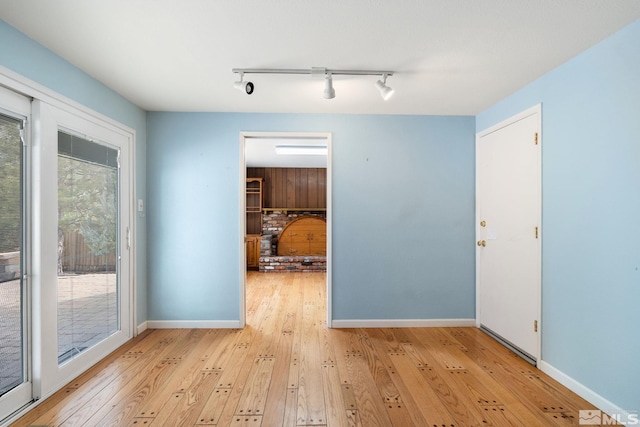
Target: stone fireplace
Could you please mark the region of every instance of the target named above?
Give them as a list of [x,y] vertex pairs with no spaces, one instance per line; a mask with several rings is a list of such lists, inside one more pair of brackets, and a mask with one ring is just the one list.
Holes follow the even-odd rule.
[[[310,210],[270,210],[263,213],[262,218],[262,234],[260,246],[259,272],[326,272],[326,256],[319,254],[317,242],[313,249],[305,254],[305,250],[289,249],[284,254],[282,250],[278,254],[278,245],[283,238],[282,233],[288,225],[307,218],[326,220],[326,213],[323,209],[318,211]],[[323,237],[326,241],[326,223]],[[325,244],[322,253],[326,253],[326,242]],[[315,239],[312,235],[308,239]],[[308,221],[317,223],[319,221]]]

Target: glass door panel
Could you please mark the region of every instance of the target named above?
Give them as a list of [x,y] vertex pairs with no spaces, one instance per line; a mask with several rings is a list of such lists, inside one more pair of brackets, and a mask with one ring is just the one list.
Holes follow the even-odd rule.
[[120,330],[118,257],[119,249],[119,190],[118,150],[60,131],[58,135],[58,279],[57,307],[58,364],[62,365],[88,349],[103,341]]
[[26,287],[23,277],[24,267],[24,149],[22,137],[23,120],[14,118],[0,114],[0,420],[30,399],[30,390],[20,391],[18,399],[15,394],[28,383],[28,352],[27,316],[28,310]]

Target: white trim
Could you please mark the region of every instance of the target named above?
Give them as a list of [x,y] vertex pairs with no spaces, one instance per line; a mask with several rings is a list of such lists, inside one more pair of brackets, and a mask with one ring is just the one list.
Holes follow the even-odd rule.
[[332,236],[333,213],[332,200],[332,136],[331,132],[326,134],[328,152],[327,156],[326,187],[326,236],[327,234],[326,263],[326,326],[330,328],[334,327],[332,316]]
[[239,218],[240,218],[238,231],[239,235],[239,277],[239,323],[241,328],[245,328],[246,322],[246,242],[245,243],[246,234],[246,156],[245,158],[246,144],[245,140],[248,134],[241,132],[239,138],[239,186],[240,190],[239,203]]
[[240,132],[239,143],[239,162],[239,186],[240,190],[239,205],[240,224],[239,229],[239,272],[240,310],[239,321],[242,328],[246,323],[245,315],[246,305],[246,246],[244,241],[246,226],[245,203],[246,179],[246,163],[245,154],[246,138],[326,138],[328,151],[327,160],[326,214],[327,230],[326,285],[326,293],[327,297],[326,304],[327,309],[326,316],[326,323],[329,328],[333,327],[332,314],[332,211],[332,136],[330,132]]
[[146,330],[148,329],[148,321],[145,321],[137,326],[136,331],[136,336],[142,333]]
[[146,322],[148,329],[235,329],[243,327],[239,321],[233,320],[229,321],[223,320],[150,320]]
[[[537,367],[543,372],[551,377],[584,399],[588,401],[598,408],[610,415],[614,414],[621,415],[623,420],[632,412],[630,412],[621,408],[615,404],[579,382],[543,360],[540,360]],[[590,408],[581,408],[585,410]]]
[[474,327],[476,323],[476,319],[352,319],[339,320],[335,319],[332,322],[332,327],[337,328],[398,328],[421,327]]

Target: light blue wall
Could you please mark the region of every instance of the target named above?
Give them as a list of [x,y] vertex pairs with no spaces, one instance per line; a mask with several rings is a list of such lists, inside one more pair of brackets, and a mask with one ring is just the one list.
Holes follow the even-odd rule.
[[634,411],[640,410],[640,239],[640,20],[627,27],[477,116],[477,132],[537,103],[543,103],[543,278],[542,357],[551,365],[625,410]]
[[474,117],[458,117],[197,113],[172,113],[150,112],[148,116],[148,204],[149,292],[149,320],[237,320],[239,307],[239,200],[240,194],[239,135],[241,131],[266,131],[331,132],[333,140],[333,319],[426,319],[475,317],[474,180]]
[[[4,21],[0,20],[0,65],[9,69],[89,108],[136,130],[136,197],[146,199],[146,112],[91,77],[52,52],[13,28]],[[136,276],[138,321],[143,323],[147,318],[146,289],[147,285],[146,262],[146,222],[144,217],[138,217],[136,225],[136,249],[137,267]]]

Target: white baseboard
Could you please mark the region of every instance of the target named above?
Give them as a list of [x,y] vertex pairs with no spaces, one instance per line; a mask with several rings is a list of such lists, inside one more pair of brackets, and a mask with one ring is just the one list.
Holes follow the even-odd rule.
[[[630,412],[621,408],[612,402],[590,389],[566,374],[541,359],[537,365],[539,369],[569,389],[601,410],[610,415],[620,416],[622,420],[629,419]],[[633,412],[635,418],[638,414]]]
[[148,322],[146,321],[137,326],[137,335],[141,334],[143,332],[148,329]]
[[226,321],[204,320],[186,320],[182,321],[172,320],[168,321],[156,320],[151,320],[146,322],[149,329],[232,329],[241,327],[240,321]]
[[407,327],[473,327],[477,324],[475,319],[383,319],[370,319],[352,320],[348,319],[344,320],[335,319],[331,321],[331,328],[384,328]]

